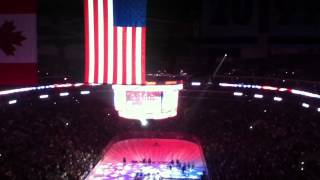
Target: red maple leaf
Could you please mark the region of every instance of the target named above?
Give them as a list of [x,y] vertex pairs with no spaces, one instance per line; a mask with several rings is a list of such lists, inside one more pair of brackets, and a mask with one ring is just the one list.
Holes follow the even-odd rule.
[[16,31],[16,28],[13,22],[11,21],[5,21],[0,28],[0,48],[6,55],[11,56],[9,55],[13,56],[16,50],[16,46],[22,46],[22,41],[23,41],[27,38],[23,36],[21,31]]

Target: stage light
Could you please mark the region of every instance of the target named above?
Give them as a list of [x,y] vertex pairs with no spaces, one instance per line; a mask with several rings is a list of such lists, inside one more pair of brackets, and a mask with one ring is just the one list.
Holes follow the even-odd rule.
[[304,161],[303,162],[302,160],[301,165],[304,165]]
[[194,86],[201,86],[201,82],[192,82],[191,85]]
[[59,94],[61,95],[59,96],[64,97],[69,95],[69,93],[68,92],[64,92]]
[[17,93],[30,91],[35,90],[37,89],[34,87],[28,87],[26,88],[12,89],[10,90],[0,91],[0,95],[7,95]]
[[197,172],[196,174],[201,176],[202,174],[203,176],[203,172]]
[[311,107],[310,106],[310,105],[306,103],[302,103],[302,107],[307,108]]
[[131,173],[130,176],[131,178],[132,176],[133,180],[136,175],[135,171],[134,173]]
[[254,94],[254,98],[262,99],[263,97],[263,95],[259,94]]
[[252,88],[255,89],[262,89],[262,86],[256,85],[252,85]]
[[234,92],[234,94],[233,92],[234,96],[243,96],[243,93],[241,92]]
[[83,83],[78,83],[74,84],[75,87],[79,87],[83,85]]
[[253,126],[250,126],[249,129],[252,130],[253,128]]
[[147,126],[148,125],[148,121],[145,119],[141,119],[138,121],[140,121],[142,126]]
[[40,95],[39,98],[42,99],[46,99],[50,96],[46,94],[47,95]]
[[127,171],[130,171],[131,169],[131,167],[130,166],[126,166],[123,168]]
[[278,101],[279,102],[283,100],[281,97],[274,97],[274,101]]
[[293,89],[292,88],[291,93],[304,96],[314,98],[320,98],[320,95],[318,94],[313,93],[299,90]]
[[51,89],[55,88],[55,85],[49,85],[45,86],[45,89]]
[[177,83],[177,81],[165,81],[165,85],[176,85]]
[[153,82],[146,82],[147,85],[156,85],[158,83],[151,81]]
[[286,88],[279,88],[279,91],[282,92],[289,90]]
[[18,103],[17,102],[17,100],[10,100],[8,103],[10,105]]
[[35,89],[40,90],[42,90],[46,88],[45,86],[39,86]]
[[55,84],[54,86],[57,88],[63,88],[72,87],[73,85],[69,83],[65,84]]
[[279,89],[277,87],[267,86],[262,86],[262,89],[266,90],[270,90],[275,91]]
[[305,91],[294,89],[281,88],[269,86],[250,85],[242,84],[237,84],[223,83],[219,83],[219,86],[224,87],[244,88],[259,89],[270,90],[275,91],[277,90],[281,92],[285,92],[285,91],[289,92],[293,94],[309,97],[313,98],[317,98],[320,99],[320,94],[313,93]]
[[318,108],[317,111],[320,112],[320,108]]
[[95,83],[91,83],[90,86],[101,86],[103,84]]
[[81,91],[80,94],[82,95],[86,95],[90,94],[90,91]]
[[219,83],[219,86],[224,87],[238,87],[240,86],[236,84],[224,83]]

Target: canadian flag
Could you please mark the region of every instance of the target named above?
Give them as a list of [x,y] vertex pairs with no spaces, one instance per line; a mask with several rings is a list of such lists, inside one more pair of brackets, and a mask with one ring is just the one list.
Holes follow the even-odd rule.
[[0,2],[0,85],[31,85],[37,83],[37,48],[36,15],[36,0],[4,0]]

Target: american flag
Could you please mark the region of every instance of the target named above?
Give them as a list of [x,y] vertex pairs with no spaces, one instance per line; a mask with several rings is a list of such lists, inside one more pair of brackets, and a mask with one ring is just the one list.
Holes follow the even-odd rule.
[[147,0],[85,0],[85,47],[86,51],[85,72],[85,83],[120,84],[144,84],[146,73],[145,69],[146,63],[146,16]]

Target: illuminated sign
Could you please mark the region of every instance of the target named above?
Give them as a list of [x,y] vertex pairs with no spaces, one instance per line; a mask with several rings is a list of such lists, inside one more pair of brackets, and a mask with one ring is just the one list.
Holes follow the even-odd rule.
[[163,119],[176,116],[177,114],[179,92],[183,87],[181,83],[176,85],[145,85],[147,86],[139,85],[113,85],[112,87],[114,91],[114,104],[115,108],[118,112],[120,117],[131,119],[141,120],[148,119]]

